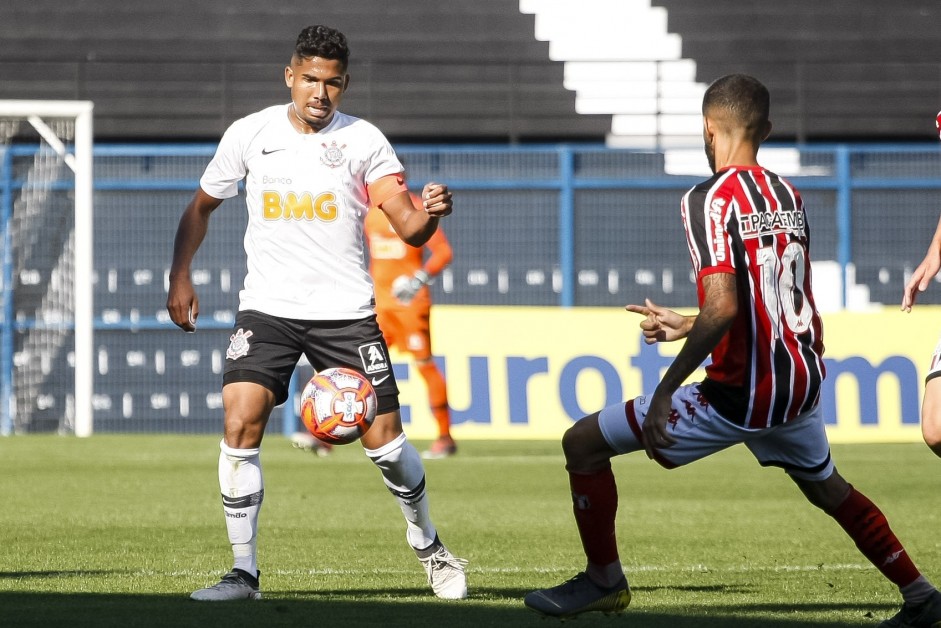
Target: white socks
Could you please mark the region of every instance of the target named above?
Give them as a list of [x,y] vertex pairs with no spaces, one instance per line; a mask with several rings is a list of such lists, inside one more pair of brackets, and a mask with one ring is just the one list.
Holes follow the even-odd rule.
[[376,450],[365,449],[365,453],[379,469],[386,485],[398,501],[407,523],[407,538],[410,545],[417,550],[425,549],[436,541],[436,530],[430,519],[427,497],[425,491],[425,473],[419,452],[407,441],[405,434],[400,434],[397,438]]
[[[238,449],[228,447],[224,441],[220,443],[219,480],[228,535],[234,555],[234,567],[245,571],[254,576],[258,573],[256,548],[258,516],[264,496],[264,486],[258,448]],[[407,523],[407,540],[416,551],[427,548],[435,542],[437,534],[429,515],[428,501],[425,491],[425,473],[419,452],[407,440],[405,434],[376,450],[365,449],[365,453],[379,469],[386,485],[398,501]]]
[[219,480],[228,535],[234,553],[234,567],[246,571],[254,577],[257,573],[256,538],[258,515],[264,495],[264,487],[259,455],[259,448],[245,449],[229,448],[223,440],[220,444],[219,471]]

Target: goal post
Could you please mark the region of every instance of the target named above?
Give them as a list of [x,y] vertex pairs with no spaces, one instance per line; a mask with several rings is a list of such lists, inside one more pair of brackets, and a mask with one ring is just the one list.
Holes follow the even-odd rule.
[[[0,434],[11,434],[24,428],[17,420],[16,382],[20,371],[30,366],[16,363],[16,333],[22,326],[38,334],[53,328],[59,333],[71,332],[73,338],[72,369],[75,381],[70,403],[60,404],[59,432],[70,431],[80,437],[90,436],[93,430],[94,334],[93,301],[93,103],[89,101],[0,100],[0,225],[3,247],[0,289]],[[45,283],[52,277],[63,284],[51,283],[43,294],[44,303],[52,299],[65,301],[61,307],[38,311],[33,321],[20,321],[14,306],[14,290],[19,279],[18,272],[28,275],[28,269],[18,269],[14,249],[25,248],[27,238],[21,233],[15,238],[14,231],[22,221],[14,214],[28,211],[30,202],[42,213],[42,202],[53,190],[71,190],[73,216],[70,232],[61,251],[63,269],[57,266],[36,273]],[[45,155],[53,165],[40,168],[38,156],[26,166],[17,168],[14,162],[17,155],[24,155],[28,163],[31,155]],[[38,361],[65,360],[63,356],[38,355]],[[71,176],[63,178],[59,172],[67,169]]]

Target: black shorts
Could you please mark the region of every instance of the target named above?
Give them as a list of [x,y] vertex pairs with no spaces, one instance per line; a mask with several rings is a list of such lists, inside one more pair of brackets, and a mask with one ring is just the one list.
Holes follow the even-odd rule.
[[238,312],[226,356],[222,383],[251,382],[262,385],[273,392],[279,405],[287,400],[290,380],[301,354],[305,355],[316,372],[331,367],[347,367],[361,372],[371,381],[378,398],[377,410],[379,415],[399,409],[398,390],[389,357],[388,350],[374,316],[356,320],[312,321],[281,318],[250,310]]

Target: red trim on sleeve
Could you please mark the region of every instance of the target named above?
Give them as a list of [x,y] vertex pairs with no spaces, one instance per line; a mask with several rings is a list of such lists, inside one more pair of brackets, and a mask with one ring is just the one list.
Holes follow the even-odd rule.
[[736,273],[734,268],[729,266],[711,266],[701,270],[698,276],[700,279],[704,277],[712,274],[721,273],[735,275]]

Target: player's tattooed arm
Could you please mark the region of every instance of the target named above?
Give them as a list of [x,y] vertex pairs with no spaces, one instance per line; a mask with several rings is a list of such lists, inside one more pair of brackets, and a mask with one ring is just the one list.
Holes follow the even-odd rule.
[[671,395],[705,360],[727,332],[737,314],[738,305],[736,281],[735,275],[730,273],[714,273],[703,278],[704,301],[699,313],[692,322],[684,345],[665,374],[658,388],[663,388],[663,392]]
[[683,346],[667,370],[651,398],[650,405],[643,427],[644,444],[648,457],[654,457],[654,449],[673,445],[676,441],[667,428],[672,402],[672,395],[683,383],[704,361],[728,331],[737,314],[737,299],[735,275],[728,273],[717,273],[703,277],[704,301],[698,315],[689,321],[691,325]]

